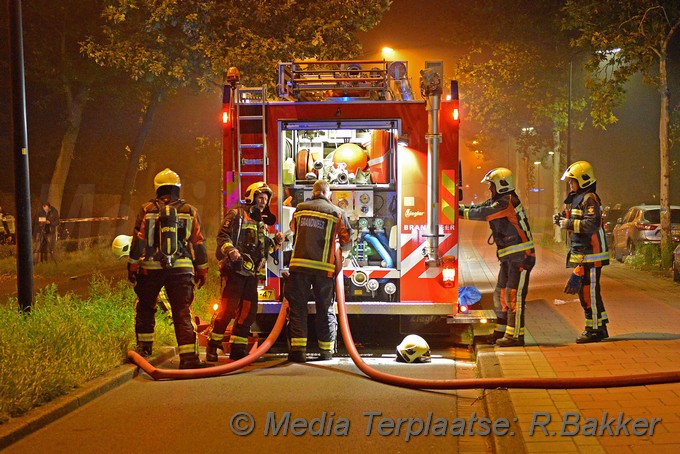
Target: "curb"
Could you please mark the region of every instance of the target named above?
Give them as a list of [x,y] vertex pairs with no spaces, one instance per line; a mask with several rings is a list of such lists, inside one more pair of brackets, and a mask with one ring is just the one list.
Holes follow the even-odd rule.
[[[138,366],[131,364],[123,364],[117,368],[84,384],[83,386],[53,400],[5,423],[0,425],[0,450],[5,448],[95,399],[133,379],[139,374]],[[161,352],[153,357],[150,362],[155,365],[165,362],[177,355],[174,347],[164,347]]]
[[[516,416],[507,388],[483,389],[484,402],[488,418],[493,421],[503,418],[512,421]],[[502,370],[493,346],[476,344],[476,362],[480,377],[485,378],[496,378],[503,377]],[[521,433],[515,432],[514,436],[509,435],[503,436],[492,436],[493,450],[494,453],[527,453],[524,441]]]

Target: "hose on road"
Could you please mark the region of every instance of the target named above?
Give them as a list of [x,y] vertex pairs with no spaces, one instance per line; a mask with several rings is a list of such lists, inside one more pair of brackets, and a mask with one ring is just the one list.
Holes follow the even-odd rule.
[[160,369],[153,366],[143,357],[134,351],[128,351],[128,357],[130,361],[136,364],[150,376],[155,380],[172,379],[189,379],[213,377],[223,375],[240,369],[254,362],[267,352],[276,341],[285,325],[289,308],[287,300],[284,299],[278,316],[271,332],[267,337],[264,342],[252,351],[244,358],[222,365],[200,369]]
[[361,357],[355,346],[349,326],[345,303],[343,276],[340,272],[336,280],[336,294],[338,306],[339,322],[344,344],[356,366],[371,379],[387,384],[408,388],[419,389],[486,389],[509,388],[540,389],[564,389],[599,388],[638,386],[680,382],[680,371],[620,376],[589,377],[551,378],[480,378],[441,380],[418,379],[394,375],[379,371],[368,365]]
[[[362,359],[354,343],[350,329],[345,304],[343,274],[339,273],[336,279],[336,294],[340,328],[344,344],[354,364],[369,378],[386,384],[413,389],[486,389],[509,388],[538,389],[565,389],[627,387],[680,382],[680,371],[618,376],[551,378],[528,377],[524,378],[481,378],[437,380],[411,378],[385,373],[371,367]],[[170,379],[188,379],[214,377],[236,371],[252,363],[266,353],[276,341],[285,324],[289,308],[288,302],[284,299],[276,322],[271,332],[264,342],[247,356],[239,360],[227,364],[201,369],[191,369],[181,370],[156,368],[140,355],[132,350],[127,353],[130,361],[136,364],[155,380]]]

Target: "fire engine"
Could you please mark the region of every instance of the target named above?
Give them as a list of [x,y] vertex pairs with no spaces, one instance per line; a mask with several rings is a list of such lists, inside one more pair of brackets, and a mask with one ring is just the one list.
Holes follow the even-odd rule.
[[279,64],[276,100],[271,100],[266,87],[245,87],[240,85],[238,70],[231,67],[223,93],[223,201],[225,210],[238,203],[248,185],[264,180],[274,191],[270,209],[277,217],[277,224],[271,227],[288,235],[282,249],[267,260],[267,277],[260,287],[260,313],[278,313],[282,296],[282,279],[287,271],[293,240],[289,226],[296,204],[311,197],[312,184],[318,179],[329,180],[332,190],[332,201],[345,210],[354,231],[354,247],[345,260],[343,269],[347,312],[351,314],[374,314],[452,316],[458,311],[458,255],[457,186],[459,167],[459,132],[457,82],[444,88],[442,62],[427,62],[420,72],[420,100],[414,93],[406,61],[363,60],[359,61],[293,61]]

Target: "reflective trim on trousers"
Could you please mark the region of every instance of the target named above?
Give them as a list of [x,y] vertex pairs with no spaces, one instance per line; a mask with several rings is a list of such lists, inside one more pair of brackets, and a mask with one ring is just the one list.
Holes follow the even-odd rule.
[[230,342],[233,344],[238,345],[247,345],[248,341],[248,338],[232,335],[230,338]]

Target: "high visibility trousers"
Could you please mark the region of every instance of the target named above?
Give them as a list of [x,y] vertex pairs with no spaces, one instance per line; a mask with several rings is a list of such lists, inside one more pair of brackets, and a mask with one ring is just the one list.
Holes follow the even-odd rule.
[[334,279],[330,277],[296,271],[291,271],[290,275],[284,285],[284,293],[290,305],[288,328],[291,350],[305,351],[307,346],[307,320],[308,314],[307,305],[312,295],[316,306],[315,329],[320,349],[334,351],[337,332],[337,319],[333,309]]

